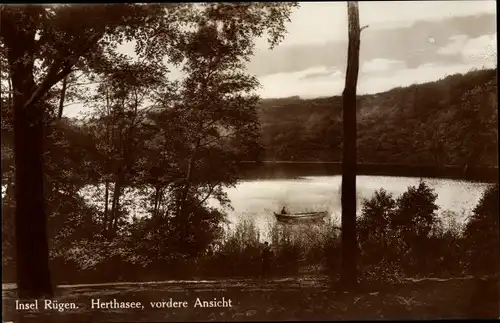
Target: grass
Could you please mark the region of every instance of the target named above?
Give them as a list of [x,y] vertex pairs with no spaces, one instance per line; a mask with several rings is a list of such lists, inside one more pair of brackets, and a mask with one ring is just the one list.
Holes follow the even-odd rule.
[[[406,280],[400,284],[379,288],[371,288],[367,286],[362,290],[355,292],[342,292],[332,288],[328,278],[321,276],[268,280],[234,280],[169,282],[117,284],[101,286],[97,285],[66,286],[57,290],[56,300],[78,303],[79,309],[66,311],[61,313],[52,311],[28,312],[19,312],[14,310],[15,291],[3,291],[4,311],[4,321],[41,322],[153,322],[176,321],[249,321],[272,320],[368,320],[380,319],[401,320],[411,319],[498,318],[498,288],[491,296],[472,278]],[[100,310],[90,309],[91,298],[104,300],[133,301],[141,301],[145,308],[141,310]],[[192,306],[197,298],[208,300],[215,298],[232,299],[233,308],[196,308]],[[170,299],[189,302],[189,307],[184,309],[153,309],[148,303]],[[482,300],[478,302],[477,296],[482,294]],[[496,286],[489,281],[488,286]]]

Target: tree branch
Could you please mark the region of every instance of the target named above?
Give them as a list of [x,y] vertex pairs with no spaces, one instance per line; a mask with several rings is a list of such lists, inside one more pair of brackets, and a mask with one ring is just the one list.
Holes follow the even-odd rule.
[[82,104],[85,102],[83,101],[76,101],[78,102],[73,102],[66,104],[63,105],[63,107],[66,107],[77,104]]
[[212,143],[222,139],[234,138],[235,133],[234,131],[230,133],[229,134],[220,136],[206,142],[202,143],[200,143],[200,147],[204,147]]
[[[97,43],[99,39],[103,37],[103,33],[97,33],[92,35],[88,41],[86,46],[74,55],[63,60],[55,63],[51,66],[48,73],[46,77],[37,88],[29,99],[24,104],[23,108],[27,108],[46,94],[50,89],[54,85],[60,81],[65,77],[72,72],[72,68],[77,63],[81,56]],[[64,66],[60,72],[57,72],[61,67]]]
[[209,191],[205,197],[206,198],[204,198],[194,207],[191,209],[195,209],[202,205],[203,205],[203,204],[212,194],[217,185],[214,185],[210,187]]

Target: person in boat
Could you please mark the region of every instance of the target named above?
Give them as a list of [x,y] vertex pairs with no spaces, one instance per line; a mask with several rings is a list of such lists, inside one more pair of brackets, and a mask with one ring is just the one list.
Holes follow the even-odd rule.
[[288,213],[285,206],[284,205],[281,211],[281,214],[288,214]]
[[268,242],[267,241],[264,243],[264,247],[262,251],[262,261],[261,274],[261,278],[267,277],[269,275],[271,258],[271,249]]

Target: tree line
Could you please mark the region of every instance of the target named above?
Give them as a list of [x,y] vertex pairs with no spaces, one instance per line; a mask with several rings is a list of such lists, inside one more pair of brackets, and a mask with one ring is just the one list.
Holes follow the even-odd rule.
[[[357,149],[359,163],[372,163],[425,166],[442,166],[447,165],[465,167],[498,166],[497,154],[498,116],[496,91],[497,87],[496,69],[471,71],[467,73],[448,76],[438,81],[392,89],[386,92],[368,95],[359,95],[357,99],[358,119]],[[261,100],[259,116],[262,126],[262,142],[265,149],[264,160],[326,161],[341,162],[343,138],[341,96],[325,98],[309,99],[301,99],[297,97]]]

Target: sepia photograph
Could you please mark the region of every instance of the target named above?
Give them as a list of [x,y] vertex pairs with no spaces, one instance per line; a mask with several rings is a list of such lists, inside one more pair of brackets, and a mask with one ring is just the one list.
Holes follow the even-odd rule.
[[500,319],[500,252],[496,2],[492,0],[444,1],[219,2],[0,4],[0,40],[2,219],[2,323],[206,322],[211,321],[314,321],[476,319]]

